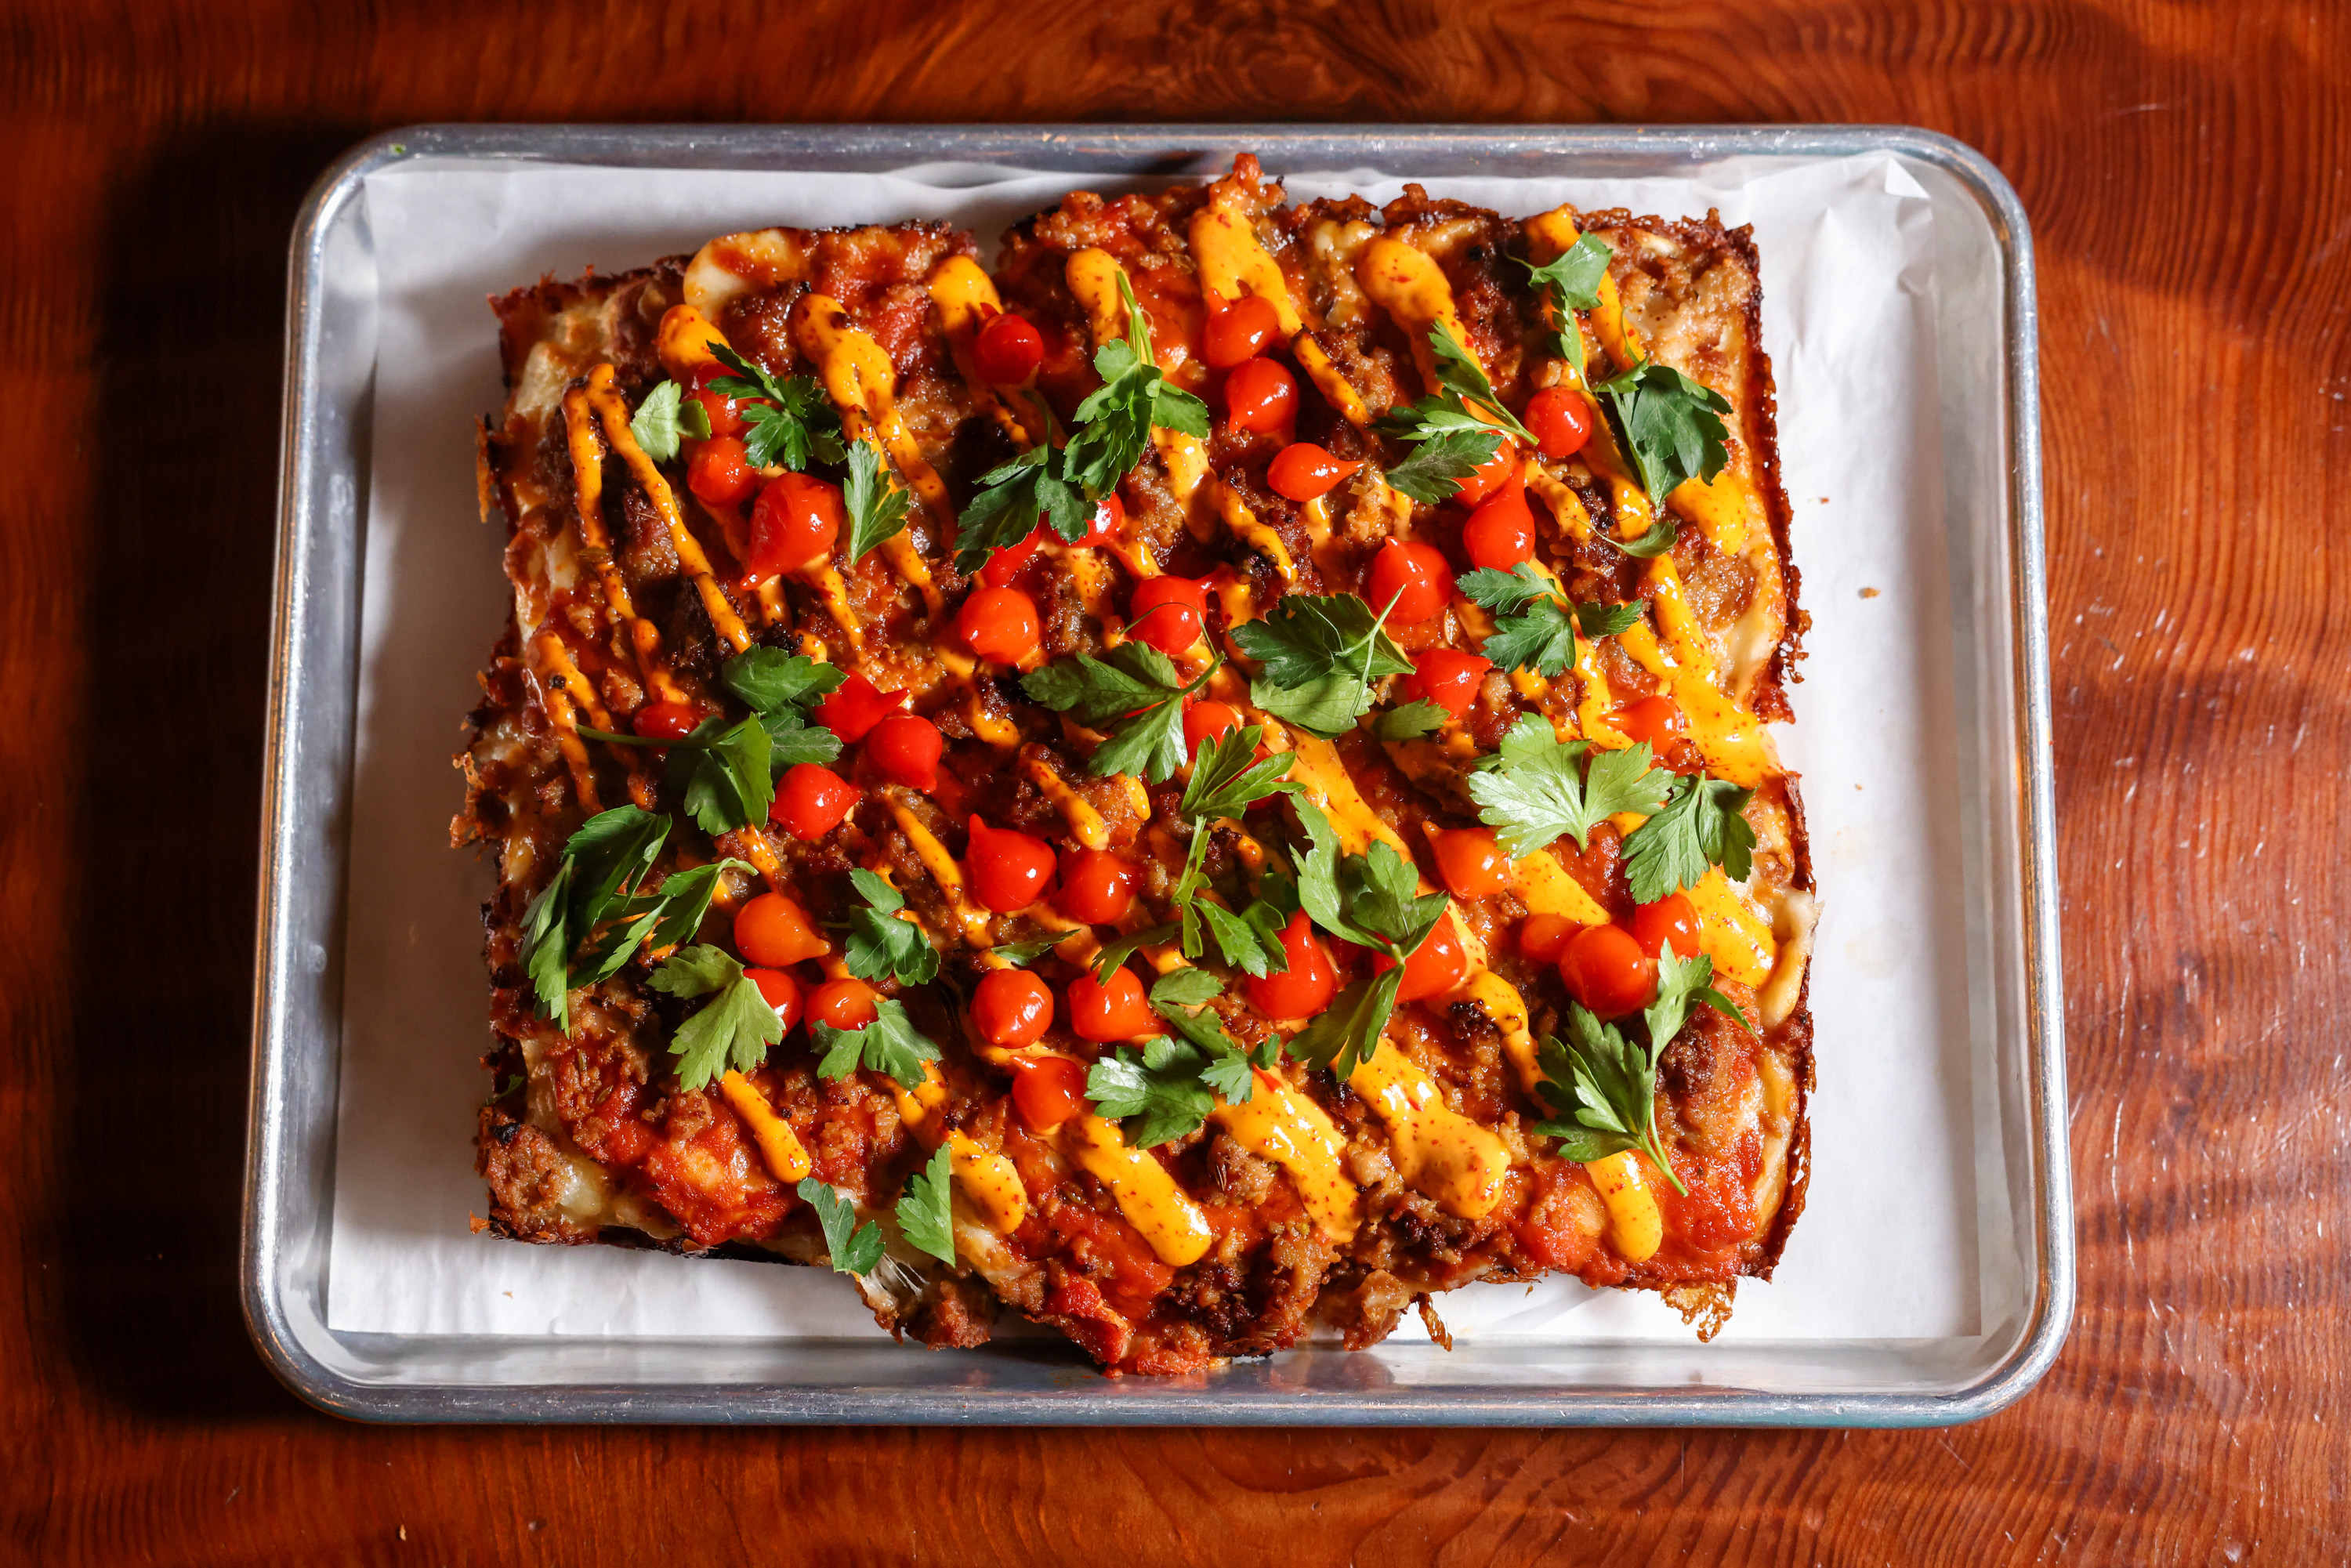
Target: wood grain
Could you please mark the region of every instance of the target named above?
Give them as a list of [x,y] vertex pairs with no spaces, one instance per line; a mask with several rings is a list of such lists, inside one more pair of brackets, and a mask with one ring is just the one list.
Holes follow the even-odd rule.
[[[1937,1563],[2340,1561],[2351,1412],[2338,1304],[2351,1213],[2338,913],[2351,714],[2351,215],[2346,17],[2327,5],[2147,1],[1437,4],[930,6],[906,3],[340,6],[6,0],[0,70],[6,414],[0,426],[0,658],[14,701],[0,738],[0,1540],[37,1562],[567,1562],[726,1559],[1321,1562]],[[2083,1305],[2061,1364],[2019,1407],[1970,1428],[1917,1434],[1063,1433],[371,1430],[315,1416],[277,1388],[246,1343],[234,1284],[286,235],[306,183],[343,145],[420,120],[1219,120],[1910,121],[1981,147],[2022,190],[2040,246],[2074,1155],[2081,1201]]]

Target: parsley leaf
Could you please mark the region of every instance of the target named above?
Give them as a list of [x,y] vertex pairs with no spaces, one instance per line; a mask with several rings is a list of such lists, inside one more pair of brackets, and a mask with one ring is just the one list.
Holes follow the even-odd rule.
[[683,401],[683,389],[675,381],[665,381],[649,392],[630,422],[631,434],[653,462],[666,463],[678,455],[682,435],[705,440],[712,435],[706,412],[699,401]]
[[1593,309],[1599,303],[1598,286],[1614,254],[1613,247],[1596,234],[1586,234],[1552,261],[1539,267],[1522,260],[1519,263],[1530,272],[1530,283],[1543,292],[1552,308],[1555,325],[1557,351],[1582,373],[1585,364],[1583,346],[1573,311]]
[[1102,345],[1094,355],[1093,365],[1104,383],[1081,402],[1073,415],[1080,427],[1064,450],[1063,465],[1067,480],[1081,486],[1090,497],[1103,495],[1140,461],[1155,424],[1205,439],[1210,432],[1206,403],[1169,383],[1156,364],[1148,322],[1122,268],[1118,282],[1127,310],[1127,338]]
[[1656,1061],[1663,1046],[1654,1040],[1646,1051],[1573,1000],[1568,1006],[1572,1041],[1545,1038],[1538,1058],[1543,1073],[1537,1092],[1559,1114],[1533,1124],[1533,1132],[1561,1139],[1562,1155],[1580,1163],[1601,1159],[1630,1148],[1640,1148],[1679,1191],[1685,1191],[1659,1142],[1655,1123]]
[[859,441],[848,452],[844,501],[849,518],[848,559],[853,562],[906,528],[911,494],[883,472],[881,452],[872,442]]
[[1674,489],[1690,478],[1711,481],[1726,465],[1728,431],[1719,415],[1732,412],[1731,404],[1719,393],[1673,368],[1646,360],[1617,377],[1593,387],[1638,468],[1644,486],[1660,508]]
[[1234,627],[1231,635],[1238,648],[1263,664],[1250,689],[1251,704],[1325,740],[1345,735],[1371,706],[1369,683],[1384,675],[1412,674],[1411,660],[1384,630],[1384,610],[1376,616],[1364,600],[1353,594],[1283,596],[1268,617]]
[[1178,922],[1167,923],[1139,930],[1116,938],[1102,946],[1093,961],[1092,971],[1097,984],[1107,984],[1109,976],[1143,946],[1162,944],[1177,938],[1183,929]]
[[1547,719],[1526,714],[1504,736],[1499,750],[1499,767],[1469,775],[1467,790],[1480,808],[1480,820],[1498,830],[1498,840],[1512,858],[1523,857],[1565,835],[1585,848],[1592,827],[1616,812],[1655,812],[1665,800],[1674,776],[1654,767],[1646,742],[1621,750],[1595,752],[1585,740],[1559,741]]
[[1636,902],[1651,903],[1694,885],[1703,878],[1709,863],[1721,865],[1729,881],[1743,882],[1750,873],[1756,838],[1752,828],[1740,814],[1753,793],[1724,780],[1710,779],[1703,772],[1675,779],[1666,803],[1627,836],[1624,846],[1628,887]]
[[1456,583],[1462,595],[1484,609],[1499,615],[1517,613],[1534,602],[1552,600],[1556,592],[1555,584],[1531,561],[1521,561],[1508,571],[1492,569],[1478,569],[1459,575]]
[[1289,1054],[1312,1067],[1327,1069],[1343,1082],[1378,1050],[1384,1027],[1393,1012],[1403,973],[1401,965],[1351,983],[1328,1008],[1286,1044]]
[[1575,622],[1555,600],[1545,598],[1534,602],[1525,613],[1497,619],[1495,632],[1481,643],[1481,653],[1502,670],[1530,669],[1549,679],[1563,674],[1575,661]]
[[1086,1082],[1086,1093],[1100,1115],[1123,1122],[1130,1147],[1149,1148],[1184,1137],[1200,1127],[1215,1107],[1216,1095],[1199,1081],[1209,1061],[1197,1047],[1159,1035],[1144,1044],[1140,1052],[1123,1049],[1103,1056],[1092,1064]]
[[801,764],[827,764],[839,757],[843,746],[838,736],[825,726],[810,723],[803,711],[794,706],[758,714],[758,721],[768,733],[770,744],[769,765],[771,778],[778,779],[791,767]]
[[665,770],[665,785],[682,795],[685,809],[705,833],[716,835],[764,821],[773,802],[774,788],[770,762],[773,747],[768,730],[757,716],[729,724],[721,717],[705,718],[684,741],[671,742]]
[[839,465],[846,456],[839,415],[815,377],[802,376],[779,380],[737,353],[731,347],[715,340],[708,345],[713,356],[737,374],[713,380],[708,388],[725,397],[755,400],[741,406],[747,460],[753,467],[782,466],[793,471],[804,471],[811,460]]
[[[1460,492],[1462,482],[1492,460],[1504,441],[1500,433],[1475,423],[1452,429],[1434,429],[1419,438],[1406,457],[1384,474],[1387,484],[1397,492],[1427,505],[1438,505]],[[1398,434],[1398,431],[1383,426],[1386,434]]]
[[858,1228],[854,1205],[832,1187],[810,1176],[799,1182],[795,1191],[815,1210],[833,1270],[860,1277],[872,1269],[880,1260],[884,1246],[879,1225],[872,1220]]
[[843,1030],[812,1020],[810,1026],[813,1042],[823,1052],[816,1074],[827,1080],[844,1078],[862,1067],[883,1073],[910,1090],[925,1082],[923,1063],[940,1059],[939,1048],[914,1028],[903,1005],[894,999],[877,998],[875,1019],[860,1029]]
[[838,688],[847,677],[847,672],[836,665],[771,648],[755,646],[727,659],[720,667],[720,679],[726,688],[756,711],[766,713],[823,697]]
[[[668,836],[670,818],[630,806],[607,810],[587,820],[569,839],[555,877],[526,908],[523,922],[524,967],[532,980],[539,1012],[568,1032],[568,993],[583,979],[576,952],[594,937],[612,943],[621,955],[597,979],[616,970],[657,921],[659,913],[630,909],[631,891],[648,873]],[[617,917],[629,922],[616,936],[609,929]]]
[[956,570],[967,575],[977,572],[993,550],[1017,544],[1043,520],[1071,543],[1084,535],[1092,509],[1086,497],[1069,477],[1064,450],[1047,442],[982,476],[979,489],[960,515]]
[[1481,367],[1443,323],[1437,323],[1427,335],[1439,390],[1407,407],[1393,409],[1376,423],[1381,434],[1416,447],[1402,463],[1386,472],[1387,484],[1400,492],[1432,506],[1451,497],[1461,488],[1459,482],[1494,457],[1506,437],[1515,437],[1531,447],[1538,444],[1523,424],[1501,403]]
[[1627,557],[1645,559],[1656,558],[1668,552],[1677,541],[1680,524],[1678,517],[1665,516],[1657,518],[1649,528],[1635,538],[1625,541],[1604,530],[1596,530],[1593,537]]
[[1068,933],[1053,933],[1040,937],[998,945],[990,949],[994,955],[1006,960],[1015,967],[1027,967],[1068,938]]
[[851,910],[843,961],[851,975],[869,981],[889,977],[904,985],[927,984],[937,977],[940,960],[938,952],[917,924],[896,917],[906,901],[892,884],[873,872],[854,868],[850,878],[869,906]]
[[1155,983],[1149,994],[1153,1007],[1163,1011],[1170,1006],[1197,1008],[1223,994],[1224,987],[1207,971],[1192,967],[1182,967],[1166,974]]
[[1223,993],[1223,987],[1211,976],[1195,967],[1176,970],[1154,984],[1149,1000],[1173,1030],[1201,1053],[1204,1061],[1197,1076],[1217,1095],[1229,1103],[1247,1103],[1256,1089],[1249,1054],[1227,1031],[1219,1016],[1204,1004]]
[[768,1047],[781,1041],[782,1020],[737,960],[716,946],[703,945],[680,949],[655,970],[648,982],[653,988],[684,998],[714,994],[714,999],[681,1023],[668,1049],[680,1059],[675,1066],[681,1089],[690,1092],[700,1089],[728,1069],[747,1072],[760,1064]]
[[1579,627],[1586,640],[1595,641],[1602,637],[1618,634],[1629,629],[1642,618],[1643,607],[1639,601],[1614,604],[1578,603],[1573,606],[1573,612]]
[[1272,754],[1261,759],[1254,755],[1263,737],[1263,727],[1252,725],[1212,736],[1193,763],[1192,772],[1177,808],[1180,816],[1192,822],[1242,816],[1251,805],[1274,794],[1300,792],[1304,786],[1285,778],[1293,759],[1292,754]]
[[1701,953],[1684,960],[1675,953],[1669,942],[1661,942],[1658,953],[1658,995],[1644,1011],[1644,1020],[1651,1040],[1659,1052],[1679,1033],[1695,1002],[1703,1001],[1751,1030],[1748,1020],[1732,1001],[1711,985],[1712,968],[1710,956]]
[[924,1169],[910,1176],[894,1212],[899,1226],[909,1245],[952,1266],[957,1261],[952,1225],[952,1159],[949,1148],[943,1144],[934,1154]]
[[1182,731],[1182,699],[1205,683],[1217,666],[1214,662],[1188,685],[1180,681],[1170,659],[1157,649],[1128,641],[1099,659],[1084,653],[1059,659],[1022,677],[1022,688],[1030,698],[1053,710],[1073,712],[1081,723],[1097,727],[1109,723],[1110,737],[1094,754],[1088,766],[1095,775],[1130,773],[1154,783],[1172,778],[1187,758]]
[[1440,705],[1422,698],[1382,714],[1373,723],[1373,735],[1382,741],[1405,741],[1436,733],[1440,730],[1450,716],[1449,711]]
[[1419,878],[1416,867],[1384,840],[1375,840],[1363,856],[1346,856],[1336,867],[1341,899],[1353,926],[1372,936],[1372,944],[1401,960],[1418,949],[1442,917],[1449,901],[1445,892],[1417,894]]
[[1434,325],[1427,336],[1438,383],[1467,406],[1473,401],[1485,422],[1511,434],[1531,447],[1540,444],[1527,428],[1504,406],[1478,361],[1441,321]]

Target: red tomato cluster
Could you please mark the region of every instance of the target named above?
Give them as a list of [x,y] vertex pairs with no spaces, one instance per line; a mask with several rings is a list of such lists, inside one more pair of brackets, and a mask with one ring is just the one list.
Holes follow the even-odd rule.
[[1644,1008],[1657,993],[1657,953],[1667,945],[1680,957],[1695,956],[1700,949],[1698,919],[1693,904],[1680,893],[1636,908],[1629,927],[1614,925],[1580,925],[1559,915],[1531,915],[1520,929],[1520,951],[1531,959],[1557,963],[1563,984],[1577,1001],[1603,1019],[1613,1019]]

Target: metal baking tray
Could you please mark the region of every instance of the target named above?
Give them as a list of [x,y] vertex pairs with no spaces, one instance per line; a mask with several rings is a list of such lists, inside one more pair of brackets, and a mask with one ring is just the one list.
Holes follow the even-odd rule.
[[[294,1392],[337,1415],[381,1421],[1081,1424],[1926,1426],[1972,1420],[2007,1406],[2053,1363],[2076,1294],[2059,976],[2033,277],[2027,222],[2013,189],[1982,156],[1951,139],[1909,128],[1147,127],[419,127],[363,142],[319,178],[291,241],[278,544],[264,806],[242,1281],[247,1322],[262,1356]],[[1215,171],[1244,150],[1275,168],[1376,168],[1396,175],[1691,175],[1729,158],[1805,160],[1876,151],[1896,153],[1937,204],[1938,322],[1958,705],[1977,1100],[1999,1127],[1998,1147],[1981,1155],[1984,1266],[2014,1284],[1975,1336],[1957,1340],[1489,1346],[1393,1343],[1354,1354],[1307,1350],[1180,1379],[1102,1378],[1060,1351],[1016,1342],[970,1354],[931,1354],[882,1342],[594,1339],[371,1334],[331,1331],[325,1312],[341,1023],[341,967],[377,290],[362,181],[402,161],[872,172],[939,163],[997,164],[1110,178]]]

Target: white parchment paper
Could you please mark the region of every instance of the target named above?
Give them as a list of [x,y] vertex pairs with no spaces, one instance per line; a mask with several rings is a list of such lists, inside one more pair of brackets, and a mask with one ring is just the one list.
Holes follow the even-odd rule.
[[[365,194],[381,277],[381,327],[364,575],[342,1072],[327,1318],[340,1331],[683,1337],[878,1334],[845,1284],[815,1270],[590,1248],[535,1248],[475,1237],[467,1216],[486,1206],[471,1150],[487,1031],[478,912],[491,868],[446,846],[460,785],[450,767],[480,663],[507,615],[500,536],[475,512],[472,422],[503,402],[489,296],[540,276],[628,268],[740,228],[945,218],[973,228],[988,256],[1006,225],[1096,181],[956,165],[868,175],[413,166],[369,178]],[[1744,1283],[1728,1334],[1754,1339],[1917,1339],[1974,1334],[1980,1326],[1975,1176],[1959,853],[1953,674],[1934,345],[1932,204],[1896,160],[1878,155],[1798,164],[1720,165],[1702,181],[1428,180],[1429,190],[1519,215],[1572,203],[1753,224],[1762,260],[1764,339],[1777,372],[1782,465],[1812,632],[1782,754],[1801,773],[1825,909],[1812,977],[1818,1065],[1809,1203],[1772,1284]],[[1570,1280],[1534,1287],[1472,1287],[1441,1303],[1456,1336],[1491,1342],[1687,1337],[1678,1317],[1650,1298],[1589,1291]],[[1287,178],[1292,196],[1400,193],[1400,178],[1361,172]]]

